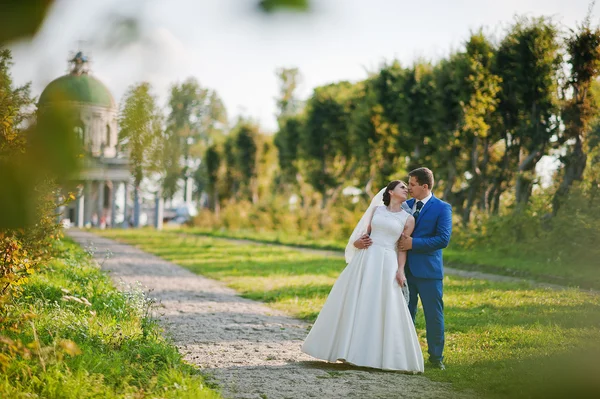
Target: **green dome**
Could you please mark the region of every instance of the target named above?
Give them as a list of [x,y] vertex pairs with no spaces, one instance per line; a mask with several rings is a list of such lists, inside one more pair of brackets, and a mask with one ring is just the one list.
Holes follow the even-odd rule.
[[115,102],[110,92],[102,82],[92,76],[85,74],[79,75],[69,74],[56,79],[47,85],[39,98],[38,107],[66,101],[71,102],[77,102],[106,107],[115,108]]

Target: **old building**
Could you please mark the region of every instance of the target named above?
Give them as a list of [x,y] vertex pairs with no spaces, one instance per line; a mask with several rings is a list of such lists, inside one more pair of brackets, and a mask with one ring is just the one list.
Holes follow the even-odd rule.
[[[131,179],[127,156],[118,149],[118,108],[111,93],[103,83],[90,74],[87,57],[80,51],[70,61],[70,72],[48,84],[39,98],[38,107],[38,120],[43,119],[44,114],[53,110],[68,110],[74,131],[81,142],[85,154],[83,167],[76,180],[79,190],[78,197],[62,213],[64,219],[68,219],[72,225],[79,227],[98,226],[115,226],[118,221],[127,221],[127,187]],[[122,198],[116,198],[119,192]]]

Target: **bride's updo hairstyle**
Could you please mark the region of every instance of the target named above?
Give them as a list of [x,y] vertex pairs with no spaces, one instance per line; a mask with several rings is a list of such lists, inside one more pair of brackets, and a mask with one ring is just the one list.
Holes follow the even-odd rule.
[[383,202],[387,207],[390,203],[391,198],[390,194],[390,191],[394,190],[397,185],[403,182],[399,180],[394,180],[389,183],[386,188],[385,192],[383,194]]

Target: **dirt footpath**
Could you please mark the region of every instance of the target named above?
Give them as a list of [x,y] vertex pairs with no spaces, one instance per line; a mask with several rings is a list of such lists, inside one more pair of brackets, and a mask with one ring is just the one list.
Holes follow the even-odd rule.
[[[334,398],[462,398],[475,396],[454,392],[449,384],[433,382],[423,376],[380,371],[315,361],[300,351],[300,346],[307,333],[309,324],[289,317],[261,303],[242,298],[219,282],[194,274],[181,267],[127,245],[78,230],[69,230],[67,234],[84,247],[95,247],[94,256],[117,285],[141,283],[145,290],[161,304],[158,310],[161,322],[186,360],[198,366],[207,377],[220,388],[225,398]],[[112,255],[105,260],[107,252]]]

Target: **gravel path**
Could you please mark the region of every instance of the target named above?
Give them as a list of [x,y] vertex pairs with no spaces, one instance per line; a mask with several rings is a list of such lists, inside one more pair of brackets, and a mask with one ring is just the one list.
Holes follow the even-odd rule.
[[[450,384],[434,382],[421,375],[410,375],[315,361],[300,351],[301,344],[307,333],[308,323],[291,318],[261,303],[242,298],[219,282],[194,274],[183,268],[130,246],[83,231],[69,229],[68,234],[83,247],[95,247],[94,256],[116,283],[134,284],[138,281],[160,304],[160,320],[186,360],[198,366],[206,376],[219,386],[225,398],[271,399],[276,398],[404,398],[456,398],[475,397],[470,393],[453,391]],[[107,252],[113,254],[105,260]]]

